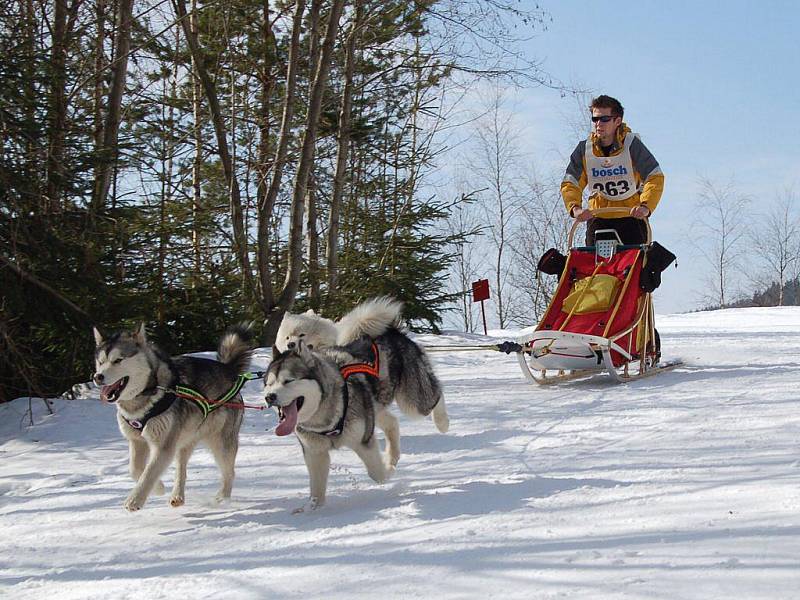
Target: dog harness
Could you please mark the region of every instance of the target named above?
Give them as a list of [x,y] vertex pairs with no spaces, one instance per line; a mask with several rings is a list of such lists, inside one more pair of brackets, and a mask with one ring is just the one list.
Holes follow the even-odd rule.
[[[200,392],[188,386],[176,384],[173,389],[162,388],[160,385],[156,387],[165,391],[164,396],[157,401],[141,419],[128,419],[123,416],[124,420],[133,428],[141,431],[149,420],[161,414],[171,407],[176,398],[181,398],[189,401],[198,407],[203,413],[203,420],[205,420],[211,412],[227,403],[239,394],[244,385],[249,381],[263,377],[264,372],[241,373],[234,384],[223,396],[216,400],[209,400]],[[262,409],[258,406],[242,405],[244,407]]]
[[137,430],[142,431],[149,420],[161,414],[171,407],[176,398],[175,393],[168,391],[152,406],[150,408],[141,419],[129,419],[122,415],[121,415],[128,425]]
[[[343,409],[341,417],[333,429],[321,432],[303,429],[310,432],[329,437],[333,437],[341,435],[343,431],[349,403],[349,390],[347,381],[352,375],[363,374],[378,379],[380,370],[379,353],[376,344],[373,342],[371,346],[372,356],[372,361],[368,362],[350,364],[340,367],[340,372],[344,380],[343,392]],[[374,421],[371,427],[366,427],[362,441],[363,445],[369,443],[374,429]]]

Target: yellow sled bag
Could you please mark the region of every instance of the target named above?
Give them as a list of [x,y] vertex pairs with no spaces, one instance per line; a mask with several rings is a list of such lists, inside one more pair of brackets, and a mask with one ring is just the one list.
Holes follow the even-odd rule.
[[610,274],[598,274],[593,276],[578,280],[573,286],[571,290],[562,303],[562,310],[568,313],[583,314],[598,312],[604,312],[611,308],[615,300],[619,286],[620,280]]

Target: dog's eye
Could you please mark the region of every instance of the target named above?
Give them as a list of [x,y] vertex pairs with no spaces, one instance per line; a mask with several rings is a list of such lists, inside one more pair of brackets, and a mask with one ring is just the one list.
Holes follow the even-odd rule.
[[119,364],[121,363],[123,359],[122,358],[118,358],[113,361],[112,360],[112,364]]
[[306,336],[304,335],[306,334],[302,333],[297,337],[302,338]]
[[284,380],[284,385],[286,385],[296,380],[293,379],[288,379]]

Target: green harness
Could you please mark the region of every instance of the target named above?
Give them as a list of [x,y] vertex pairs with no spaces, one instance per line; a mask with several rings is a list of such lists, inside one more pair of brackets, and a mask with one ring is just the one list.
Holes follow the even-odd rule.
[[265,374],[262,372],[256,372],[254,373],[243,373],[238,376],[236,381],[232,387],[222,396],[219,399],[210,401],[200,392],[190,387],[182,385],[175,385],[174,390],[176,395],[192,402],[203,412],[203,419],[207,418],[209,414],[218,408],[224,405],[237,396],[243,387],[248,381],[261,378]]

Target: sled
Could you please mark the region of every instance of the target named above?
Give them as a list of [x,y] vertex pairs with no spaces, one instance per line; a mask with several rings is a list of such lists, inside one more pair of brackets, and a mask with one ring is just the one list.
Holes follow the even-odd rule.
[[[626,382],[663,373],[682,364],[680,360],[661,363],[653,311],[652,294],[639,289],[646,253],[652,242],[652,232],[646,219],[647,243],[638,245],[623,245],[614,230],[599,230],[597,234],[612,234],[616,239],[599,239],[591,247],[574,247],[573,240],[579,222],[573,223],[568,239],[569,252],[555,294],[534,332],[517,338],[520,349],[517,355],[523,374],[533,383],[542,385],[592,377],[606,372],[615,382]],[[592,210],[594,216],[613,217],[628,216],[628,209],[604,208]]]

